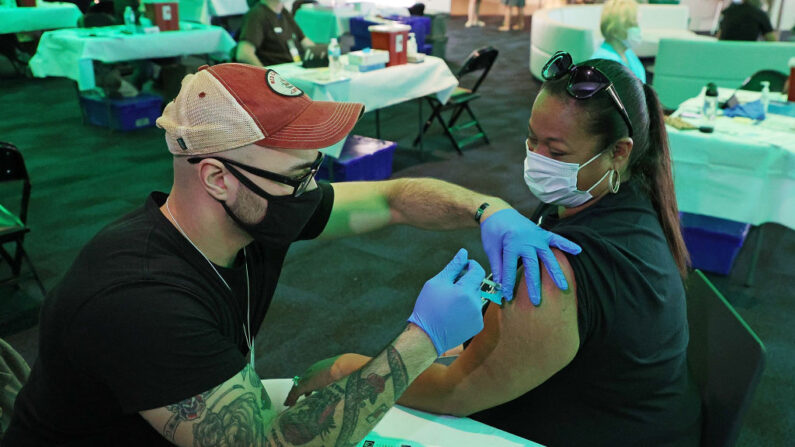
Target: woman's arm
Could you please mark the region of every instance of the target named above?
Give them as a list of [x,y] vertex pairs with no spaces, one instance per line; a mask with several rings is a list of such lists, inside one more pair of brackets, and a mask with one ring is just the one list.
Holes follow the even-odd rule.
[[485,317],[484,328],[455,362],[448,366],[434,364],[415,380],[397,403],[427,411],[465,416],[509,401],[538,386],[564,367],[573,359],[579,348],[579,337],[577,319],[576,280],[566,257],[561,251],[553,250],[570,285],[567,291],[558,289],[546,271],[542,268],[542,304],[534,307],[528,298],[524,278],[516,288],[516,299],[499,307],[491,304]]

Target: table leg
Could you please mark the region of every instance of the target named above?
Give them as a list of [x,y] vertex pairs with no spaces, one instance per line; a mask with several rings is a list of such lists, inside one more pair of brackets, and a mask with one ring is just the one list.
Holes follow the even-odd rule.
[[420,157],[424,156],[423,155],[423,139],[424,123],[422,115],[422,108],[423,97],[417,98],[418,106],[418,128],[419,132],[418,133],[419,137],[418,148],[420,153]]
[[753,252],[745,282],[745,287],[752,287],[754,282],[755,272],[758,261],[760,254],[763,241],[763,232],[764,224],[760,224],[756,231],[758,233],[755,239],[754,244]]
[[381,139],[380,124],[380,109],[376,109],[375,112],[376,133],[376,135],[377,139]]

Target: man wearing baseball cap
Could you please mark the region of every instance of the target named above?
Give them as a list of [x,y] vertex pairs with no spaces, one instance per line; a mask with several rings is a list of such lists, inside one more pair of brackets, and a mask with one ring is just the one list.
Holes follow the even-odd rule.
[[438,180],[419,179],[329,184],[315,182],[314,176],[324,156],[317,150],[344,139],[363,112],[361,104],[313,101],[273,71],[241,64],[220,64],[185,77],[179,94],[158,120],[173,158],[174,183],[170,194],[153,192],[143,207],[107,226],[87,245],[41,309],[39,358],[16,402],[14,418],[3,445],[130,445],[233,446],[354,445],[373,428],[413,379],[444,352],[478,333],[483,328],[479,291],[485,270],[463,250],[422,288],[405,330],[363,368],[317,391],[289,409],[277,414],[254,369],[254,339],[271,301],[288,247],[297,240],[355,234],[398,222],[437,230],[481,224],[482,239],[496,279],[503,281],[506,299],[511,299],[518,257],[524,260],[531,297],[537,296],[538,256],[545,262],[559,286],[566,287],[549,246],[577,252],[577,246],[526,221],[504,202]]

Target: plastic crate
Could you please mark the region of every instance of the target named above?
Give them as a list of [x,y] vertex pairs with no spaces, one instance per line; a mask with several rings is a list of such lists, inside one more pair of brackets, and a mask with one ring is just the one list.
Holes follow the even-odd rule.
[[338,158],[327,157],[317,173],[317,178],[333,181],[380,180],[390,178],[392,171],[392,164],[394,152],[397,146],[395,142],[354,135],[350,135],[347,139]]
[[426,36],[430,34],[431,28],[431,18],[426,16],[411,16],[407,17],[403,16],[390,16],[386,18],[411,26],[411,30],[415,35],[418,51],[423,52],[426,47]]
[[349,22],[350,32],[354,38],[354,44],[351,48],[352,51],[360,50],[364,48],[371,48],[371,37],[369,29],[369,26],[378,24],[380,23],[368,20],[361,17],[352,17]]
[[162,103],[162,97],[153,94],[143,93],[131,98],[115,99],[106,98],[96,94],[80,94],[80,101],[85,121],[91,124],[122,131],[126,131],[155,126],[156,119],[161,115]]
[[681,225],[685,242],[691,257],[693,267],[715,273],[726,275],[730,272],[735,259],[749,231],[750,224],[701,215],[682,212],[680,216]]

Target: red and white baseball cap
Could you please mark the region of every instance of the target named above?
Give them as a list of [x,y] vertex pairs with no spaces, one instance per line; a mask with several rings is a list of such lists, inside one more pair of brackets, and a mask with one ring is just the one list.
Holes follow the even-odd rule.
[[166,106],[162,116],[156,120],[157,126],[165,130],[169,151],[177,155],[202,155],[238,148],[252,143],[266,147],[289,149],[320,149],[333,145],[347,136],[363,112],[364,104],[314,101],[273,70],[235,63],[227,63],[211,66],[202,66],[196,74],[189,74],[183,79],[180,91],[176,98]]

